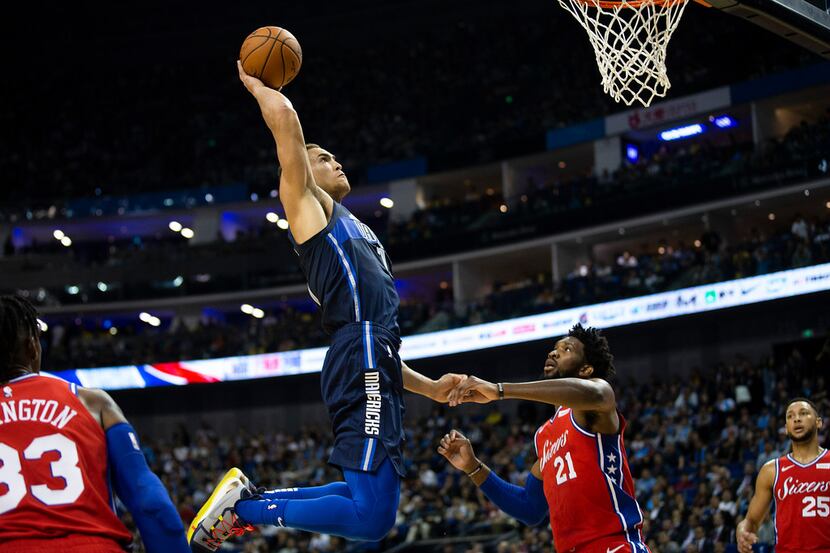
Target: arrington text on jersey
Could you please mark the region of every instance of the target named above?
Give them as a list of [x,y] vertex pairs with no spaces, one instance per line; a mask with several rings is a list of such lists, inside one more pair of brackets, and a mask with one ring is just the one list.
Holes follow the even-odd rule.
[[38,399],[33,399],[8,400],[0,402],[0,424],[6,424],[21,421],[39,422],[52,425],[61,430],[77,415],[76,411],[68,406],[62,406],[55,400]]

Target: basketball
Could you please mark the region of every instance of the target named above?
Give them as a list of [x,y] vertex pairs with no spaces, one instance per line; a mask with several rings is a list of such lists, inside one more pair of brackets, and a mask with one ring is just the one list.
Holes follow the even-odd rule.
[[239,56],[243,69],[247,74],[258,78],[271,88],[278,89],[288,84],[295,78],[299,71],[302,63],[302,51],[299,43],[292,33],[282,28],[274,26],[266,26],[256,30],[245,39],[241,47]]

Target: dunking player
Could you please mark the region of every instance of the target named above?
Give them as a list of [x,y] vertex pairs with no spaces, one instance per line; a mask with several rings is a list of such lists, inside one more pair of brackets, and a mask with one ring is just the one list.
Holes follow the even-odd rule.
[[750,503],[746,517],[738,524],[736,534],[740,553],[751,553],[753,544],[759,541],[756,533],[774,499],[775,549],[776,553],[830,552],[830,455],[819,445],[818,432],[823,423],[814,404],[806,398],[797,398],[790,401],[786,410],[786,432],[792,444],[792,452],[777,459],[771,460],[762,467],[757,478],[755,493]]
[[333,338],[322,369],[322,395],[332,421],[335,443],[329,461],[343,470],[345,481],[318,487],[267,492],[250,499],[237,500],[247,495],[247,486],[232,469],[194,520],[189,531],[191,546],[216,551],[226,538],[252,524],[272,524],[372,541],[381,539],[393,526],[399,501],[403,434],[403,388],[445,402],[449,392],[463,377],[448,374],[435,382],[408,368],[399,358],[398,298],[388,256],[373,232],[339,203],[350,190],[348,180],[335,156],[319,146],[305,143],[302,128],[290,101],[283,95],[244,73],[239,65],[239,77],[258,102],[262,115],[276,142],[281,175],[279,194],[290,226],[291,236],[312,297],[321,307],[324,328]]
[[537,430],[534,440],[538,459],[532,467],[524,488],[505,482],[477,459],[469,440],[455,429],[443,437],[438,450],[453,466],[464,471],[491,501],[508,514],[529,525],[539,524],[549,515],[556,551],[584,553],[642,553],[648,551],[641,534],[643,516],[634,496],[634,484],[629,469],[623,439],[625,420],[617,410],[614,391],[607,380],[615,373],[607,341],[598,330],[577,325],[558,342],[545,360],[544,373],[548,380],[532,382],[495,384],[473,377],[461,383],[450,395],[450,403],[467,402],[485,403],[501,399],[518,399],[541,402],[558,406],[554,415]]
[[180,517],[160,481],[148,468],[134,431],[110,396],[102,391],[85,389],[58,378],[40,374],[41,362],[40,332],[35,309],[27,300],[16,296],[1,296],[0,301],[0,553],[123,553],[132,535],[116,516],[110,481],[112,475],[117,494],[129,509],[140,531],[148,553],[185,553],[189,551]]

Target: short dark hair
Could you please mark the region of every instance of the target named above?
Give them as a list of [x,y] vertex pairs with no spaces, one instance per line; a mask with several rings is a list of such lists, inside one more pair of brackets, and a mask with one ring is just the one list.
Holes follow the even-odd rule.
[[0,297],[0,381],[5,381],[9,379],[11,367],[19,357],[24,346],[26,339],[31,338],[38,339],[39,333],[38,313],[35,307],[25,298],[18,295],[5,295]]
[[786,412],[793,403],[800,402],[804,402],[808,404],[813,410],[817,417],[819,416],[817,406],[809,399],[805,397],[797,397],[790,400],[787,404],[785,410],[785,416]]
[[578,339],[583,345],[585,362],[593,367],[595,376],[610,381],[615,376],[616,372],[613,362],[613,356],[610,351],[607,339],[602,334],[600,330],[593,327],[584,328],[579,322],[569,331],[568,336]]

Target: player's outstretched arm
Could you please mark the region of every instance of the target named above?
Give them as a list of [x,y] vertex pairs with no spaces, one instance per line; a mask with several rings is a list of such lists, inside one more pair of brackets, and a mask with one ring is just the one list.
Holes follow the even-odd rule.
[[753,544],[758,542],[757,530],[768,513],[772,498],[775,475],[775,461],[770,461],[764,465],[760,471],[756,480],[755,493],[749,505],[746,517],[737,524],[736,536],[739,553],[751,553]]
[[529,526],[539,525],[548,517],[549,511],[543,489],[541,472],[538,461],[534,464],[523,488],[506,482],[493,472],[476,457],[470,441],[457,430],[452,430],[441,439],[438,451],[444,457],[456,468],[465,472],[471,479],[475,485],[479,487],[486,497],[507,514]]
[[467,402],[484,403],[501,399],[516,399],[569,407],[579,411],[614,412],[616,408],[616,400],[614,392],[610,385],[604,379],[562,378],[520,383],[502,383],[503,395],[499,391],[499,385],[471,376],[450,392],[449,403],[453,406]]
[[315,184],[307,154],[303,132],[297,114],[288,98],[278,91],[266,86],[257,78],[247,75],[242,68],[241,63],[237,62],[240,80],[257,101],[263,117],[275,140],[281,173],[279,196],[295,239],[298,243],[303,243],[321,231],[328,223],[327,215],[332,212],[333,200]]
[[403,385],[406,390],[429,398],[440,403],[447,403],[450,392],[466,379],[465,375],[449,373],[444,375],[437,380],[433,380],[418,372],[410,368],[406,363],[402,363],[402,369]]
[[137,435],[114,400],[105,392],[99,390],[79,389],[79,396],[89,411],[101,424],[106,434],[109,466],[112,472],[116,493],[132,514],[148,553],[190,553],[181,519],[167,492],[158,477],[152,473],[140,448]]

